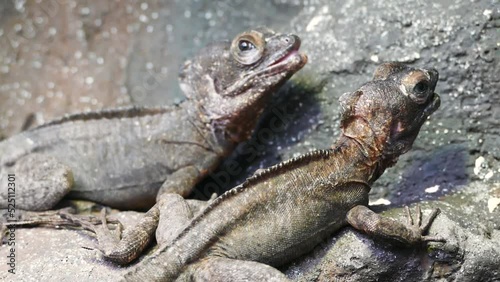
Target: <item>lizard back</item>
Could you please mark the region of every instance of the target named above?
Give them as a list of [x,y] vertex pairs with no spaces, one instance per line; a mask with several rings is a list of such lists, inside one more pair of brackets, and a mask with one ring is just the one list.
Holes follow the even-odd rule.
[[[194,163],[193,155],[200,161],[196,163],[200,168],[213,166],[212,161],[222,150],[211,132],[203,131],[204,127],[188,116],[182,107],[163,108],[130,108],[94,113],[78,114],[64,118],[14,136],[0,143],[0,152],[2,168],[13,165],[25,156],[33,153],[44,154],[54,157],[73,170],[75,185],[70,193],[72,197],[91,200],[117,207],[134,208],[148,207],[154,204],[157,191],[167,176],[178,169]],[[180,155],[174,152],[185,152]]]
[[[197,216],[190,223],[169,246],[163,246],[155,254],[141,262],[148,265],[148,275],[158,275],[164,278],[174,279],[189,262],[208,256],[217,256],[262,262],[274,265],[280,265],[310,250],[330,233],[344,225],[345,212],[354,205],[367,203],[368,186],[363,183],[364,175],[353,173],[358,169],[352,164],[352,157],[345,152],[351,148],[341,146],[332,150],[321,150],[281,163],[251,177],[242,184],[228,191],[219,197]],[[358,181],[360,185],[356,188],[346,189],[344,184]],[[277,237],[289,243],[276,244]],[[307,231],[312,229],[317,230],[314,234]],[[136,268],[137,274],[144,270]],[[245,240],[246,244],[241,244],[241,240]]]

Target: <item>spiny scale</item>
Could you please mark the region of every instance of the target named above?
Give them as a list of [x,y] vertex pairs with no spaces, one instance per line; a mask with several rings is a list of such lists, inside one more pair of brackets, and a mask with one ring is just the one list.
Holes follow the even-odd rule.
[[102,119],[129,118],[140,117],[161,114],[166,113],[172,110],[172,108],[163,107],[153,108],[131,107],[124,108],[110,109],[106,110],[72,114],[63,116],[63,117],[44,124],[37,127],[35,129],[61,124],[70,121],[84,121]]

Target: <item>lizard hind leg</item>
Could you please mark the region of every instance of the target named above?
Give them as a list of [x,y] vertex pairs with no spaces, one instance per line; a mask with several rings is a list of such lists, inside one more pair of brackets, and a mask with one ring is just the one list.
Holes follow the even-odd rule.
[[87,221],[79,219],[71,215],[63,215],[63,217],[78,224],[83,228],[94,233],[98,243],[97,249],[102,252],[102,255],[108,260],[118,264],[125,265],[136,259],[149,244],[154,237],[153,235],[158,224],[159,214],[159,210],[155,204],[143,217],[142,217],[137,225],[132,228],[128,228],[124,231],[121,239],[115,235],[111,233],[107,224],[106,217],[104,208],[101,212],[101,218],[102,225],[97,226]]
[[219,257],[209,257],[191,266],[187,270],[180,278],[189,278],[184,276],[190,276],[190,281],[203,282],[207,281],[228,282],[237,281],[258,282],[262,281],[281,282],[290,281],[285,275],[278,270],[268,265],[253,261],[248,261]]
[[[7,182],[16,181],[15,186],[10,186],[13,190],[5,188],[0,190],[0,208],[8,208],[12,194],[16,200],[15,205],[16,209],[20,209],[34,211],[42,211],[51,209],[55,205],[70,191],[74,184],[73,174],[70,168],[58,159],[48,155],[37,153],[33,153],[19,159],[12,167],[0,167],[0,183],[3,187],[7,187]],[[14,175],[9,178],[8,175]]]

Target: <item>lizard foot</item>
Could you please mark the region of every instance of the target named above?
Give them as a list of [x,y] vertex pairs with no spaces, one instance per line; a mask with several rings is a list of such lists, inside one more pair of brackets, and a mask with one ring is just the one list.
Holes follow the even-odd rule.
[[100,214],[100,218],[92,215],[80,215],[69,213],[63,210],[58,211],[58,216],[59,215],[61,219],[65,220],[69,223],[71,223],[75,226],[81,227],[85,230],[92,232],[96,234],[99,232],[99,225],[103,225],[108,230],[107,224],[116,224],[120,235],[123,229],[122,223],[116,219],[108,219],[106,216],[106,210],[107,209],[103,208]]
[[[34,226],[38,226],[57,229],[76,229],[81,228],[94,232],[95,226],[102,223],[102,219],[92,215],[75,214],[75,209],[72,207],[67,207],[57,210],[53,210],[38,212],[40,211],[31,211],[17,210],[17,219],[10,221],[0,220],[0,242],[7,235],[7,230],[11,227]],[[121,233],[121,222],[115,219],[110,219],[107,221],[111,224],[117,224]]]
[[[99,219],[93,216],[88,217],[84,218],[70,214],[66,214],[62,213],[61,217],[66,219],[81,227],[83,229],[89,231],[93,233],[98,242],[96,247],[89,247],[83,246],[83,248],[90,250],[98,250],[106,257],[113,254],[113,249],[118,243],[123,230],[123,226],[119,220],[108,220],[106,216],[106,208],[102,208]],[[112,234],[111,230],[108,226],[108,222],[110,223],[117,224],[118,233],[119,235]]]
[[[19,210],[17,211],[18,215],[15,220],[7,221],[0,221],[3,226],[41,226],[59,229],[80,227],[79,222],[87,221],[92,224],[101,224],[102,220],[101,219],[91,215],[85,215],[75,214],[75,209],[71,207],[68,207],[57,210],[52,210],[39,212]],[[109,223],[114,224],[121,224],[118,220],[110,218]]]
[[135,228],[128,228],[122,233],[122,227],[120,222],[119,227],[119,232],[111,232],[108,226],[106,216],[106,209],[101,209],[101,225],[94,224],[94,222],[73,217],[72,215],[63,215],[78,224],[84,229],[93,232],[97,240],[97,244],[95,248],[83,247],[86,249],[100,251],[104,258],[118,264],[125,265],[137,258],[154,237],[155,230],[158,225],[159,215],[159,209],[153,206],[141,219]]
[[420,240],[424,242],[434,241],[437,242],[446,242],[446,239],[438,236],[434,236],[422,235],[427,233],[432,223],[436,217],[440,212],[440,208],[434,208],[429,216],[425,218],[422,223],[422,213],[421,209],[420,204],[416,204],[416,221],[415,223],[408,206],[405,206],[405,212],[407,216],[408,222],[411,227],[418,230],[418,232],[421,236],[420,235]]

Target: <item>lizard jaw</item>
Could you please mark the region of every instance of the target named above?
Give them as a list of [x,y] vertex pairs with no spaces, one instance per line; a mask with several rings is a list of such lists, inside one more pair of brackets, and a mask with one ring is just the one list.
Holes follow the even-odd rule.
[[424,109],[423,115],[426,117],[430,116],[433,113],[439,108],[440,104],[440,97],[437,93],[433,93],[432,99],[428,106]]
[[[277,80],[280,80],[288,74],[292,74],[303,67],[307,63],[308,59],[307,55],[300,53],[296,50],[292,51],[283,57],[267,67],[263,69],[249,74],[241,80],[238,84],[234,85],[227,89],[223,95],[229,97],[236,96],[251,86],[252,81],[259,78],[267,77],[277,75],[281,75],[283,76]],[[239,88],[243,91],[234,91]]]

